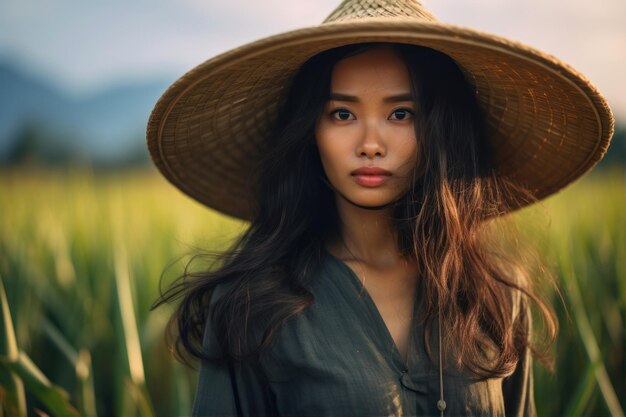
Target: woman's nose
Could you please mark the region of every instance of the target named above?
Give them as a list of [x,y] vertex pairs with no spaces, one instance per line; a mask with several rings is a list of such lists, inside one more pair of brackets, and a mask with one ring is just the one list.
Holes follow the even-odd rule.
[[357,149],[358,156],[364,156],[368,158],[373,158],[376,156],[384,157],[386,154],[386,147],[379,129],[377,126],[371,124],[365,126],[362,138],[362,140]]

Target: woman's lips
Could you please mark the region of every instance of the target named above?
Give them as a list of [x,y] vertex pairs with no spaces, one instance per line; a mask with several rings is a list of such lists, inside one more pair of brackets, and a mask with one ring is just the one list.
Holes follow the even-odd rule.
[[381,185],[388,180],[392,173],[379,167],[362,167],[352,172],[351,174],[355,179],[356,182],[363,186],[370,187],[376,187]]

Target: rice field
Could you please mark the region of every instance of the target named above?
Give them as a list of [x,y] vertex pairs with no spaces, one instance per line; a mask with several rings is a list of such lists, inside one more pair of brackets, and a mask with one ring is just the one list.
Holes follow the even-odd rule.
[[[34,414],[36,408],[53,415],[189,415],[197,374],[174,361],[165,347],[163,332],[170,310],[162,308],[150,312],[150,306],[158,295],[160,278],[166,284],[178,276],[195,248],[222,249],[247,225],[204,208],[179,192],[152,170],[98,174],[84,168],[59,172],[20,170],[0,172],[0,277],[7,295],[0,289],[3,322],[0,343],[0,401],[4,398],[5,408],[0,415]],[[524,210],[514,215],[529,239],[545,257],[546,264],[555,271],[564,299],[551,295],[560,320],[561,331],[555,348],[557,372],[552,376],[535,363],[535,395],[539,416],[623,416],[626,399],[625,323],[626,315],[626,182],[624,172],[617,170],[591,174],[539,206]]]

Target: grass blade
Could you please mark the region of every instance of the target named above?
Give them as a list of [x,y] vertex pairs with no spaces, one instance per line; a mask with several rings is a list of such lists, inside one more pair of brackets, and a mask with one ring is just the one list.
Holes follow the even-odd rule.
[[603,397],[610,412],[613,417],[624,417],[624,413],[612,384],[609,378],[608,373],[604,364],[599,347],[583,305],[582,298],[575,273],[573,268],[568,267],[565,272],[572,278],[569,281],[569,291],[567,291],[569,299],[572,304],[578,330],[591,364],[593,364],[594,374]]
[[[26,402],[24,388],[22,380],[13,372],[6,368],[6,372],[0,372],[0,387],[2,390],[0,398],[0,414],[4,408],[9,415],[22,416],[26,416]],[[0,329],[0,357],[10,362],[16,362],[19,358],[19,352],[10,311],[2,278],[0,275],[0,311],[2,321],[2,325]]]
[[74,368],[79,385],[79,396],[80,400],[79,404],[81,412],[87,416],[97,416],[95,396],[95,391],[91,361],[91,356],[88,350],[81,349],[78,353],[70,344],[56,327],[45,316],[42,322],[42,328],[44,332],[52,342]]
[[594,390],[596,386],[595,371],[595,364],[589,363],[587,367],[583,378],[580,382],[568,406],[564,415],[574,417],[582,416],[586,405],[591,401]]
[[46,406],[52,415],[57,416],[79,417],[80,413],[70,404],[67,392],[61,388],[51,383],[41,371],[30,359],[24,352],[20,352],[17,361],[11,361],[4,359],[0,359],[0,363],[2,367],[15,373],[21,378],[29,392],[31,392]]
[[121,321],[124,335],[124,344],[126,349],[130,379],[136,389],[133,391],[135,402],[144,417],[154,417],[155,413],[145,385],[145,376],[140,342],[135,314],[130,282],[131,277],[129,272],[126,253],[122,241],[118,239],[114,249],[115,263],[115,277]]

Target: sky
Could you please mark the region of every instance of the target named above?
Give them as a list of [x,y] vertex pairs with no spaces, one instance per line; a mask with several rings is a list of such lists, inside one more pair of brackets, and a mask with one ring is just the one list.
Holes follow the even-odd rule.
[[[118,0],[96,1],[62,0],[1,0],[0,5],[0,59],[14,61],[21,68],[56,84],[59,88],[72,95],[88,95],[114,85],[164,80],[174,80],[193,67],[221,52],[262,37],[301,27],[317,25],[339,4],[339,0]],[[520,41],[558,57],[585,75],[604,94],[619,119],[626,120],[626,40],[626,0],[443,0],[422,0],[423,4],[441,21],[474,28]]]

